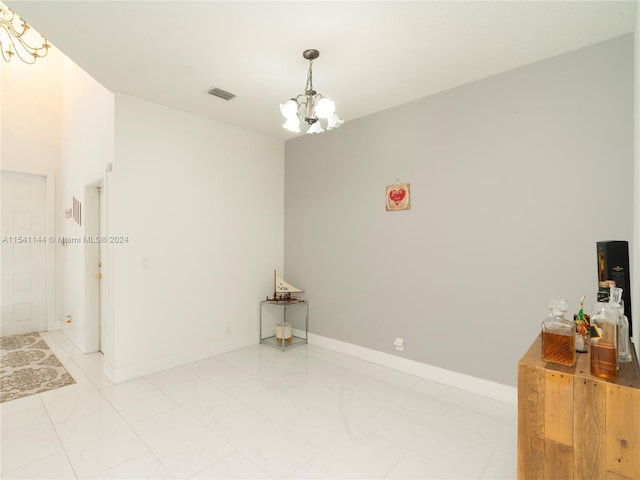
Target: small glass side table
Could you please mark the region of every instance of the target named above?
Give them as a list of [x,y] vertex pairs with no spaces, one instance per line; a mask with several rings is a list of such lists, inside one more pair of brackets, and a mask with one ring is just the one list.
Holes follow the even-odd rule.
[[[308,343],[309,305],[307,301],[286,302],[260,301],[260,343],[274,346],[284,351],[288,348],[299,345]],[[275,328],[266,330],[263,327],[263,312],[265,307],[276,308],[280,310],[280,320],[275,324]],[[304,331],[294,325],[301,324],[301,314],[304,314]],[[291,338],[285,338],[288,329],[291,329]],[[294,321],[290,323],[287,320],[293,316]],[[280,334],[276,335],[279,328]]]

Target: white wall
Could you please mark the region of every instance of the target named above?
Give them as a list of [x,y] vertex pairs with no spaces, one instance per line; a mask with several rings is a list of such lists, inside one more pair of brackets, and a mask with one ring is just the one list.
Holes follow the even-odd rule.
[[[89,309],[87,282],[93,281],[92,265],[87,264],[87,245],[82,240],[88,232],[86,187],[100,181],[103,185],[103,199],[107,204],[107,236],[126,235],[130,243],[106,245],[103,271],[108,288],[105,299],[107,306],[106,359],[110,376],[119,381],[257,342],[258,302],[271,291],[273,268],[283,269],[283,226],[284,154],[282,141],[267,138],[119,94],[117,118],[114,112],[114,95],[57,51],[32,65],[2,66],[2,167],[22,171],[53,171],[57,180],[55,202],[55,235],[80,242],[52,245],[57,259],[57,291],[56,320],[63,320],[68,314],[74,319],[70,325],[62,324],[65,333],[85,354],[98,350],[97,312]],[[73,196],[84,206],[82,226],[63,216],[66,209],[71,208]],[[149,269],[141,269],[142,258],[149,258]],[[113,165],[113,173],[106,173],[107,164]]]
[[[315,334],[509,385],[516,385],[517,363],[539,331],[551,296],[567,297],[573,314],[582,295],[587,295],[587,305],[593,305],[597,288],[596,240],[631,240],[633,199],[633,37],[628,35],[501,74],[342,125],[340,129],[317,136],[306,136],[286,141],[285,228],[285,274],[288,281],[306,290],[311,309],[310,330]],[[398,179],[411,183],[411,210],[399,212],[384,211],[384,188]],[[397,353],[392,343],[397,336],[405,339],[404,353]]]
[[[9,63],[1,62],[0,70],[0,169],[45,176],[47,197],[46,228],[48,238],[55,235],[55,185],[59,167],[61,143],[61,134],[60,121],[62,104],[61,100],[62,82],[61,73],[65,59],[57,49],[51,48],[48,55],[30,66],[15,58]],[[59,313],[56,304],[56,294],[55,281],[56,276],[55,243],[49,243],[46,248],[46,313],[48,330],[60,328]]]
[[[55,48],[51,48],[47,56],[30,66],[14,59],[10,64],[2,63],[2,169],[49,175],[51,179],[55,178],[55,185],[47,185],[50,192],[50,216],[53,220],[49,233],[57,238],[61,236],[81,240],[85,234],[85,228],[64,217],[64,209],[71,208],[73,196],[84,204],[85,185],[103,177],[105,165],[113,159],[113,95]],[[64,247],[57,242],[49,245],[50,255],[55,257],[55,309],[53,320],[49,322],[48,329],[63,327],[65,332],[82,352],[88,353],[98,349],[97,320],[94,313],[85,311],[85,245],[81,242]],[[73,322],[68,326],[62,321],[68,315],[72,316]],[[54,268],[53,260],[48,268]]]
[[[62,131],[60,171],[57,192],[57,235],[76,240],[80,243],[57,244],[59,302],[61,320],[70,314],[73,319],[71,324],[63,324],[64,332],[84,354],[98,351],[98,310],[85,303],[88,282],[95,282],[95,275],[86,274],[89,270],[85,264],[86,250],[92,246],[84,242],[86,231],[86,212],[85,186],[104,179],[106,165],[113,161],[114,137],[114,95],[71,61],[66,58],[62,75],[63,82],[61,124]],[[72,208],[74,196],[84,206],[82,226],[70,218],[65,218],[64,211]]]
[[47,56],[30,65],[16,59],[9,63],[3,61],[0,65],[1,87],[0,118],[2,122],[0,166],[4,169],[41,172],[54,171],[58,168],[60,152],[60,125],[62,80],[61,73],[65,59],[57,49],[52,48]]
[[[103,186],[103,199],[107,204],[107,236],[124,235],[130,240],[126,244],[106,244],[103,271],[107,285],[106,354],[109,376],[119,381],[257,342],[258,302],[271,291],[273,269],[283,270],[284,143],[119,94],[117,117],[114,112],[114,95],[56,50],[49,56],[33,65],[2,66],[2,168],[23,171],[53,171],[57,180],[55,202],[55,235],[80,242],[52,246],[57,258],[57,321],[69,315],[74,319],[70,325],[61,323],[66,334],[85,354],[98,350],[98,322],[87,301],[93,266],[87,263],[89,246],[82,241],[88,231],[86,187],[100,181]],[[82,226],[63,216],[66,209],[71,208],[73,196],[84,205]],[[149,269],[141,269],[142,258],[149,259]],[[105,171],[108,164],[113,165],[113,173]]]
[[114,353],[109,375],[118,381],[188,362],[258,342],[258,304],[271,290],[273,270],[282,268],[284,227],[283,218],[284,160],[283,142],[117,93],[115,123],[115,158],[109,178],[109,234],[127,236],[128,243],[110,246],[110,284],[112,288]]

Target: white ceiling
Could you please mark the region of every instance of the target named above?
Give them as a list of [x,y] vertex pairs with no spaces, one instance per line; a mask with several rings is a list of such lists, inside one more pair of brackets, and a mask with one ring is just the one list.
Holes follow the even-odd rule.
[[[633,31],[635,8],[634,1],[354,1],[294,1],[284,2],[262,1],[56,1],[4,0],[16,12],[105,87],[285,140],[295,135],[283,130],[278,104],[304,91],[308,62],[301,57],[304,49],[317,48],[321,55],[314,63],[314,88],[337,103],[337,113],[347,121],[549,57]],[[238,95],[229,102],[205,93],[214,86]]]

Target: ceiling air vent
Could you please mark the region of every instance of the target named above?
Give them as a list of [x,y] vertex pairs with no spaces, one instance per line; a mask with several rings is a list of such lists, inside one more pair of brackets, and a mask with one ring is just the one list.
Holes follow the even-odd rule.
[[229,100],[235,97],[235,95],[233,94],[218,88],[212,88],[208,90],[209,94],[220,98],[225,100]]

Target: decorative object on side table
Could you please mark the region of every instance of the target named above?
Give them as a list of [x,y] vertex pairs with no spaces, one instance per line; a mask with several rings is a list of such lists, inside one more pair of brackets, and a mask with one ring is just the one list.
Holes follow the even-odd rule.
[[566,319],[565,315],[567,311],[567,299],[555,298],[550,301],[548,318],[542,322],[542,359],[547,362],[557,363],[569,366],[573,366],[576,360],[575,341],[575,327],[574,323]]
[[[273,295],[260,302],[260,317],[259,321],[260,343],[278,347],[283,351],[289,347],[308,343],[309,304],[306,300],[295,297],[294,295],[305,291],[288,283],[274,271]],[[264,308],[279,311],[279,318],[276,322],[269,321],[269,315]],[[267,324],[264,325],[263,313],[266,313]]]
[[288,346],[292,344],[292,328],[291,323],[285,321],[284,325],[280,324],[276,324],[276,337],[278,345],[281,346],[284,340]]
[[574,314],[574,322],[576,326],[575,341],[575,346],[576,352],[584,353],[587,352],[587,337],[590,325],[590,319],[589,315],[584,313],[583,306],[586,296],[583,295],[580,301],[580,308],[577,314]]
[[[289,348],[299,345],[308,343],[309,311],[309,302],[305,301],[286,302],[284,301],[277,302],[264,300],[260,302],[260,317],[259,321],[260,339],[260,343],[270,345],[278,348],[284,351]],[[278,316],[274,318],[274,312],[277,312]]]
[[296,298],[291,294],[304,293],[304,290],[297,288],[283,280],[278,274],[276,270],[274,270],[274,292],[272,297],[267,296],[266,301],[269,302],[304,302],[304,300]]

